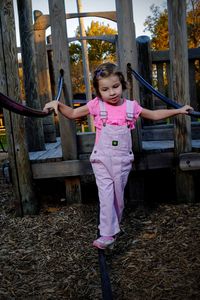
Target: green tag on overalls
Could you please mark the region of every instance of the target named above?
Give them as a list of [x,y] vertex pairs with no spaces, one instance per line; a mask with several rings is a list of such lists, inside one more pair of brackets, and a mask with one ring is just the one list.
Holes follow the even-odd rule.
[[112,146],[118,146],[118,141],[114,140],[112,142]]

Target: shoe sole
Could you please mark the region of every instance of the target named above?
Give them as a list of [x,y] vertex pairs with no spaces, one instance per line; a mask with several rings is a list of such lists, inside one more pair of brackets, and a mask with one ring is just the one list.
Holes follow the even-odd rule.
[[104,247],[98,244],[94,243],[93,242],[93,246],[99,249],[103,250],[107,249],[111,249],[112,250],[114,246],[114,241],[113,243]]

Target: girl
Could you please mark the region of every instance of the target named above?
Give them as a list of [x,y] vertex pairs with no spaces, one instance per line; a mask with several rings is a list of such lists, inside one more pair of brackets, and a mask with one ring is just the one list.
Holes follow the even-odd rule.
[[100,65],[94,73],[93,83],[96,93],[96,97],[85,105],[74,109],[62,103],[55,100],[47,103],[44,108],[44,112],[53,109],[57,115],[59,113],[70,119],[76,119],[90,114],[94,116],[94,122],[96,129],[96,138],[94,148],[92,153],[90,159],[95,176],[97,185],[100,204],[100,216],[99,227],[100,237],[93,242],[94,246],[101,249],[113,246],[116,236],[120,231],[119,225],[121,220],[124,207],[124,190],[134,157],[132,150],[131,129],[135,129],[135,123],[139,116],[147,119],[158,120],[174,116],[180,114],[188,114],[188,111],[192,109],[188,104],[178,109],[169,109],[152,110],[146,109],[140,106],[137,101],[131,101],[122,97],[122,93],[126,88],[126,83],[123,75],[115,64],[109,62]]

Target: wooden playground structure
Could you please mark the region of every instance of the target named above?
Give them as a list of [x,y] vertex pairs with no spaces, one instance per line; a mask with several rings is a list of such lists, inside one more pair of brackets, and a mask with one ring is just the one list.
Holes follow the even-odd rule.
[[[56,80],[59,76],[60,70],[64,70],[64,82],[61,100],[72,107],[73,100],[70,70],[68,42],[66,24],[66,18],[74,18],[92,16],[102,17],[117,22],[118,34],[106,39],[116,44],[118,63],[131,87],[127,92],[127,98],[136,99],[143,105],[153,109],[163,105],[159,100],[154,98],[148,91],[139,86],[138,82],[130,75],[127,68],[128,64],[142,75],[148,82],[152,83],[152,71],[156,69],[158,90],[164,93],[165,86],[164,81],[167,77],[168,85],[168,95],[181,104],[191,104],[194,108],[198,106],[195,79],[195,62],[200,62],[200,49],[187,49],[186,13],[185,1],[174,1],[168,0],[170,47],[169,51],[150,51],[150,38],[143,36],[136,39],[134,25],[131,0],[116,0],[116,11],[110,12],[96,12],[73,14],[65,14],[64,0],[49,0],[49,15],[44,15],[38,11],[34,12],[35,21],[32,25],[32,11],[31,0],[20,2],[18,9],[21,40],[21,51],[24,76],[24,82],[26,94],[26,105],[35,108],[41,109],[45,103],[54,97],[57,87]],[[66,189],[66,198],[68,202],[81,202],[81,190],[80,177],[92,173],[89,158],[94,142],[94,132],[76,133],[76,123],[59,116],[60,138],[56,137],[55,125],[52,114],[44,119],[36,118],[25,118],[4,109],[5,123],[9,147],[8,151],[12,174],[13,185],[16,193],[16,201],[15,205],[17,215],[37,213],[37,202],[34,190],[34,185],[37,180],[48,178],[62,178]],[[176,116],[173,123],[167,124],[146,124],[139,121],[136,129],[133,133],[133,140],[135,160],[128,184],[131,201],[135,202],[142,201],[144,192],[144,186],[143,177],[140,171],[159,169],[174,168],[176,183],[176,197],[179,202],[193,202],[197,200],[193,175],[200,169],[200,141],[199,122],[187,116]],[[17,50],[12,0],[3,0],[0,5],[0,40],[0,91],[14,99],[20,99]],[[51,41],[46,44],[46,30],[51,25]]]

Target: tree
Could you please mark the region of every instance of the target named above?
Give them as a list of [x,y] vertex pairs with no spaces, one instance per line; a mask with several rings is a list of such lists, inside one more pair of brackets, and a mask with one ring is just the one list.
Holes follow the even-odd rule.
[[[115,45],[107,41],[101,40],[92,40],[88,40],[88,52],[91,74],[97,66],[101,63],[105,61],[116,61],[116,50]],[[83,77],[82,56],[81,46],[80,42],[70,43],[69,47],[71,67],[72,81],[73,89],[73,93],[84,93],[85,89]],[[90,26],[87,27],[86,34],[88,36],[117,35],[117,31],[108,25],[104,25],[104,23],[96,22],[92,21]],[[80,36],[79,31],[79,27],[77,27],[76,34],[77,38]]]
[[188,33],[188,38],[189,36],[188,42],[189,48],[195,48],[200,47],[200,4],[199,0],[190,0],[188,4],[188,10],[189,10],[187,15]]
[[[156,5],[152,5],[150,8],[152,15],[147,17],[144,23],[145,29],[150,31],[152,35],[151,47],[155,50],[164,50],[169,48],[169,44],[168,23],[168,13],[166,7],[162,12],[160,8]],[[195,48],[200,46],[200,4],[199,0],[187,0],[187,17],[188,39],[188,48]]]

